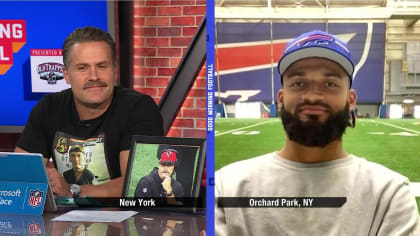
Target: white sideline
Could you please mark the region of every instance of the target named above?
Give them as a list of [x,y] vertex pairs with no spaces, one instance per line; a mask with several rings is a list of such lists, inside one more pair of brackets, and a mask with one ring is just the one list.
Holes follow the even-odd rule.
[[389,126],[400,129],[414,133],[419,134],[420,134],[420,132],[418,131],[417,131],[410,129],[406,128],[391,124],[379,121],[372,120],[371,122],[378,123]]
[[219,136],[222,135],[236,131],[245,129],[261,125],[271,122],[279,122],[279,120],[268,120],[270,121],[263,122],[248,126],[235,129],[227,131],[220,133],[215,134],[215,136]]

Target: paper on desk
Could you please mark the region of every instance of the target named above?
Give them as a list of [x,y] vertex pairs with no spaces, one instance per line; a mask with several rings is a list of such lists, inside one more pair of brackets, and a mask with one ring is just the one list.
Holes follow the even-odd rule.
[[134,211],[102,211],[80,210],[74,210],[54,218],[52,221],[66,221],[89,222],[121,222],[130,217],[138,213]]

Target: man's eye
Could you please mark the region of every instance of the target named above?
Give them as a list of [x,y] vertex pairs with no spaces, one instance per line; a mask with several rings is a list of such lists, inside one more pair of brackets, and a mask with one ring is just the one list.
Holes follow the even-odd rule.
[[305,84],[302,82],[295,82],[291,84],[291,87],[301,87]]
[[77,70],[86,70],[86,66],[79,66],[78,65]]
[[327,82],[327,87],[338,87],[336,83],[331,82]]

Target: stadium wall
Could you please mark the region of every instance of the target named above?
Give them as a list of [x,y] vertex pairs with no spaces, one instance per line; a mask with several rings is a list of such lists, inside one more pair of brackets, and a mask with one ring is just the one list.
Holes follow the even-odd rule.
[[414,84],[412,79],[413,75],[410,72],[407,51],[410,53],[420,53],[409,50],[407,48],[409,42],[420,42],[420,24],[415,22],[411,19],[405,20],[387,20],[386,41],[386,48],[385,53],[386,57],[384,71],[384,104],[386,104],[389,111],[389,104],[402,104],[405,99],[413,100],[414,103],[406,106],[406,113],[411,111],[412,106],[420,105],[420,74],[417,74],[418,80],[417,84]]

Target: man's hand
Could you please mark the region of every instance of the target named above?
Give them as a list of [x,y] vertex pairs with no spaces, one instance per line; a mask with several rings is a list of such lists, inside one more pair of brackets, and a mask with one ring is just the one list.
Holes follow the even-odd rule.
[[165,176],[165,178],[162,183],[162,186],[166,193],[168,194],[173,193],[172,190],[171,181],[171,177],[167,176]]
[[64,177],[60,175],[56,168],[52,168],[48,167],[47,170],[48,177],[53,191],[56,195],[60,197],[65,196],[72,197],[72,195],[68,187],[68,183],[65,181]]

